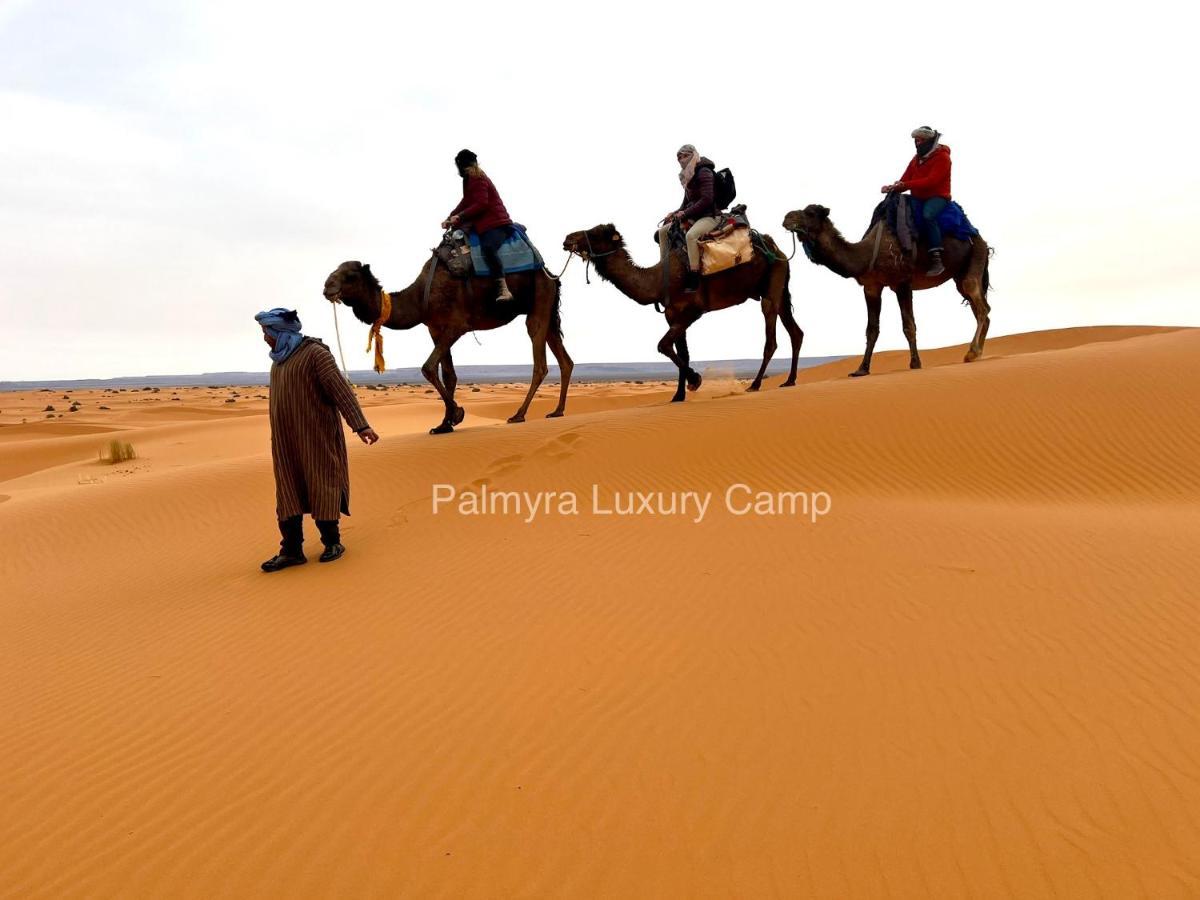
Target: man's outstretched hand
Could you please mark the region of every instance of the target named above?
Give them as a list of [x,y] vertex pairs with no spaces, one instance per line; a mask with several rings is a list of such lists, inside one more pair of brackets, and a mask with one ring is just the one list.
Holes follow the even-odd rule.
[[370,445],[375,443],[379,440],[379,436],[373,429],[368,427],[356,433],[365,444]]

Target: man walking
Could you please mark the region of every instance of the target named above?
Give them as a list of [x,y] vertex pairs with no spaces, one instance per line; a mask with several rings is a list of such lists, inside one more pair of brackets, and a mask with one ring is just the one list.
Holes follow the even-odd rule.
[[307,562],[303,552],[303,514],[313,515],[325,549],[318,561],[332,562],[344,554],[338,522],[340,514],[349,515],[349,477],[346,445],[340,418],[369,446],[379,439],[367,422],[351,386],[341,374],[329,349],[320,340],[303,336],[296,311],[278,308],[256,314],[271,356],[269,413],[278,520],[282,539],[279,553],[262,564],[263,571],[272,572]]

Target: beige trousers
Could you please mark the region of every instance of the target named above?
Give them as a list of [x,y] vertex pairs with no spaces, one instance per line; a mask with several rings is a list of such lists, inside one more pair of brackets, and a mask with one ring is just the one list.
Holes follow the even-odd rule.
[[[693,272],[700,271],[698,243],[699,239],[715,228],[720,220],[715,217],[703,217],[695,222],[688,230],[686,234],[686,244],[689,267]],[[660,250],[660,259],[662,263],[666,263],[670,227],[669,223],[659,228],[658,235]]]

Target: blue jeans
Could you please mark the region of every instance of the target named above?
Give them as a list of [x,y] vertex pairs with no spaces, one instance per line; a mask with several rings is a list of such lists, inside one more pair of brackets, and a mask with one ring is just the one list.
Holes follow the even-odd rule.
[[922,231],[928,243],[930,250],[941,250],[943,246],[942,232],[937,218],[947,206],[949,201],[941,197],[935,197],[923,201],[922,210]]

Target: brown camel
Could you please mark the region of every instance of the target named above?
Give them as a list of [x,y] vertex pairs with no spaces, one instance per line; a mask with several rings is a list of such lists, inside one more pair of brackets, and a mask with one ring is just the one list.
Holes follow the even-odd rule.
[[[457,379],[450,349],[466,332],[495,329],[524,314],[533,350],[534,363],[530,387],[522,405],[507,422],[523,422],[529,405],[547,373],[546,348],[548,344],[560,367],[559,403],[547,418],[563,416],[573,363],[563,345],[560,316],[560,285],[541,269],[511,274],[506,278],[514,299],[502,302],[497,300],[494,278],[456,279],[432,255],[415,282],[400,292],[390,293],[391,313],[381,325],[391,329],[406,330],[423,323],[428,329],[435,348],[420,370],[445,402],[445,418],[430,434],[448,433],[464,420],[465,412],[454,400]],[[373,325],[378,322],[382,307],[382,289],[369,267],[355,260],[342,263],[326,280],[323,293],[328,300],[346,304],[360,321]],[[436,265],[431,281],[429,267]]]
[[[701,279],[700,289],[691,293],[683,291],[686,261],[677,251],[669,255],[667,289],[664,314],[669,327],[656,348],[679,368],[678,386],[672,402],[685,400],[685,390],[698,390],[702,376],[691,367],[686,334],[688,328],[705,313],[738,305],[749,299],[762,300],[761,307],[767,329],[762,365],[748,391],[759,391],[766,368],[776,349],[776,321],[781,319],[791,339],[792,353],[790,374],[782,387],[795,385],[799,352],[804,335],[794,319],[789,284],[789,263],[769,236],[762,236],[775,258],[771,262],[758,250],[751,261]],[[664,283],[661,263],[648,268],[639,267],[633,262],[617,229],[610,223],[570,234],[564,240],[563,249],[593,263],[599,275],[640,305],[663,303]]]
[[931,278],[924,274],[930,263],[923,245],[914,260],[907,260],[899,243],[882,218],[857,244],[847,241],[829,219],[829,209],[818,204],[786,214],[782,225],[799,238],[813,262],[827,267],[842,277],[855,279],[863,287],[867,308],[866,348],[860,367],[850,374],[854,377],[868,375],[879,328],[883,288],[890,288],[897,296],[904,331],[910,350],[910,369],[921,369],[916,340],[916,327],[912,302],[912,291],[932,288],[953,279],[960,293],[975,315],[978,328],[963,361],[970,362],[981,356],[989,325],[989,246],[979,235],[969,242],[946,236],[944,240],[944,273]]

